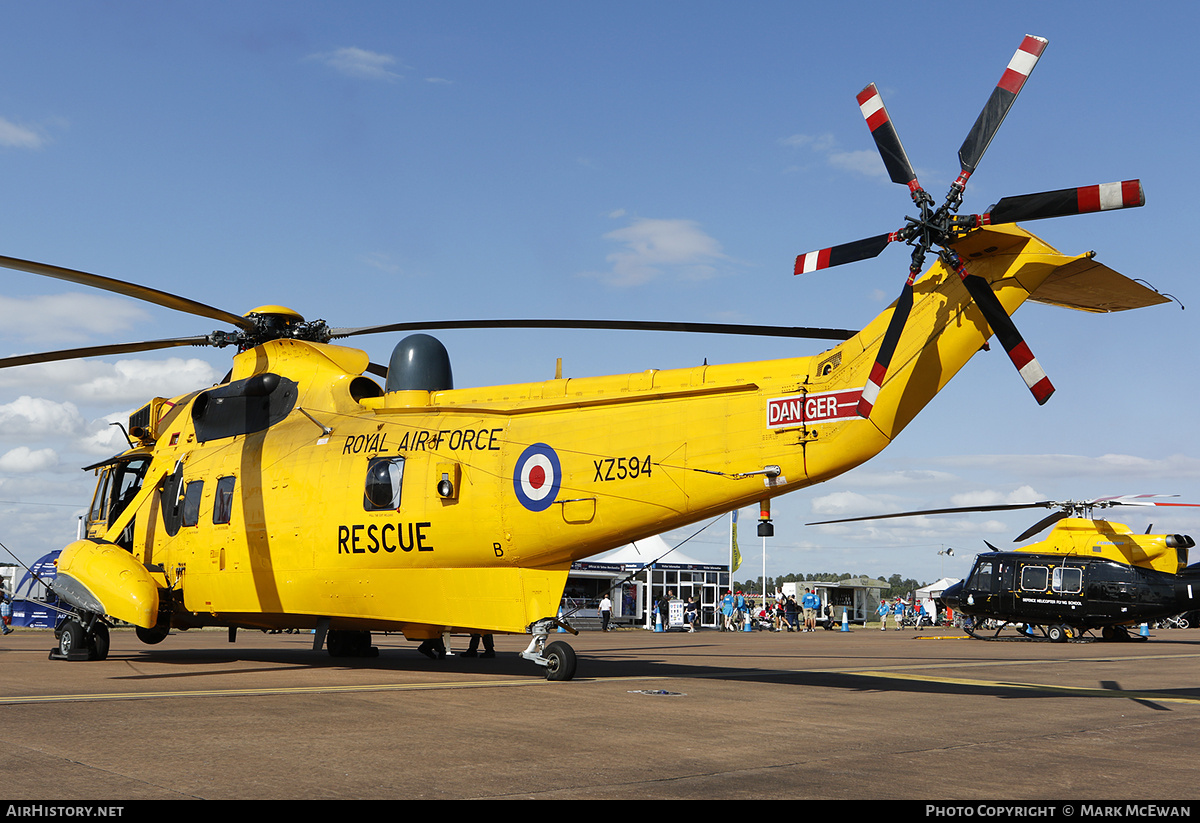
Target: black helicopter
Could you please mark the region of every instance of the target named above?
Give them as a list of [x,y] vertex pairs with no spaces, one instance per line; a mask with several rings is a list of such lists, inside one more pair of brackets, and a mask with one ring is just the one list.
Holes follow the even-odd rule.
[[1133,639],[1129,627],[1200,608],[1200,563],[1188,565],[1188,550],[1196,544],[1190,536],[1177,534],[1135,534],[1124,524],[1092,518],[1093,509],[1115,506],[1194,506],[1198,504],[1156,502],[1158,494],[1100,498],[1088,501],[1046,502],[927,510],[809,523],[815,525],[906,516],[1010,510],[1041,507],[1058,509],[1013,540],[1023,542],[1052,524],[1054,528],[1045,540],[1006,552],[988,543],[991,552],[978,555],[967,579],[948,587],[939,598],[940,603],[965,617],[964,628],[970,636],[982,639],[1017,639],[1001,634],[1009,627],[1019,630],[1019,637],[1063,642],[1082,637],[1095,629],[1105,641]]

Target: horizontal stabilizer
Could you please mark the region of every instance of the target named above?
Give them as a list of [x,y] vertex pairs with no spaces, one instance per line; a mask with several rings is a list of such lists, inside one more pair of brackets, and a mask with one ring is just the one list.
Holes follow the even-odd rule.
[[1089,257],[1082,257],[1058,268],[1031,296],[1032,301],[1077,310],[1102,313],[1140,308],[1169,302],[1169,298],[1148,287],[1097,262]]

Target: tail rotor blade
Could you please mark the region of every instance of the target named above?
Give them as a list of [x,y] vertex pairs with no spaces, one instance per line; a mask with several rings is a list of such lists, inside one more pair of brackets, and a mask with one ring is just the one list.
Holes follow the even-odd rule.
[[866,121],[892,181],[909,187],[910,191],[914,193],[921,190],[914,171],[876,86],[872,83],[863,89],[857,96],[860,109]]
[[1048,43],[1046,39],[1027,34],[997,84],[959,151],[959,158],[962,170],[959,180],[964,188],[966,180],[974,171]]
[[1009,223],[1110,210],[1139,207],[1145,205],[1145,196],[1139,179],[1002,198],[987,214],[979,216],[978,225],[982,226]]
[[1048,377],[1031,351],[1017,328],[985,279],[968,273],[956,252],[946,252],[950,265],[958,272],[965,286],[1039,405],[1045,404],[1055,390]]
[[869,418],[899,340],[914,302],[914,293],[913,284],[920,269],[911,273],[897,302],[881,343],[879,351],[856,409],[859,416],[863,418]]
[[794,274],[799,275],[830,267],[877,257],[890,242],[901,238],[901,232],[892,232],[799,255],[796,260]]

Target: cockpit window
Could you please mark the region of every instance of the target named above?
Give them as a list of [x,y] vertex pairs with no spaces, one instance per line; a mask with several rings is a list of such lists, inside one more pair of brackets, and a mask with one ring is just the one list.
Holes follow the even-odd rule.
[[108,489],[111,476],[111,468],[105,468],[101,473],[86,524],[90,526],[107,520],[108,500]]
[[993,564],[989,561],[979,561],[969,577],[968,588],[976,590],[987,591],[992,591],[994,578],[993,569]]
[[111,523],[117,519],[141,489],[145,475],[152,459],[148,456],[142,456],[106,465],[102,472],[87,520],[89,526],[99,523]]
[[399,510],[403,477],[404,457],[375,457],[369,461],[365,484],[364,509],[368,511]]

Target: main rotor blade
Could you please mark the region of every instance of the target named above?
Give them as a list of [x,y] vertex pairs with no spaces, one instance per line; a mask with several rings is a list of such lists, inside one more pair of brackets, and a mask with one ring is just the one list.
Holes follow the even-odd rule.
[[819,525],[880,519],[887,519],[904,517],[943,514],[1007,511],[1029,508],[1038,508],[1053,505],[1051,501],[1044,501],[1035,503],[1021,504],[999,504],[995,505],[947,508],[904,512],[813,522],[804,525]]
[[246,331],[254,330],[254,324],[245,318],[180,296],[116,279],[51,265],[4,256],[0,256],[0,267],[23,271],[79,284],[123,295],[183,312],[224,322]]
[[860,110],[866,121],[892,181],[909,187],[911,193],[915,193],[921,190],[914,170],[909,160],[875,84],[871,83],[856,95]]
[[872,409],[914,302],[914,293],[913,284],[919,271],[912,271],[895,306],[891,319],[883,337],[879,351],[856,409],[860,417],[869,418]]
[[1045,529],[1047,527],[1071,516],[1072,512],[1067,510],[1052,513],[1024,531],[1023,533],[1014,539],[1014,543],[1022,542]]
[[986,321],[993,331],[1039,405],[1046,403],[1055,390],[1049,379],[1001,303],[986,280],[968,272],[956,252],[947,249],[944,253],[952,268],[959,273],[965,286],[983,314]]
[[892,232],[799,255],[795,261],[794,274],[799,275],[822,269],[877,257],[889,243],[902,238],[901,232]]
[[983,226],[1010,223],[1110,210],[1139,207],[1145,205],[1145,196],[1139,179],[1002,198],[990,212],[979,216],[978,225]]
[[0,368],[93,357],[148,351],[174,347],[191,346],[204,346],[212,344],[208,335],[195,337],[167,339],[120,344],[87,347],[0,358]]
[[330,329],[331,339],[367,334],[434,329],[459,329],[516,328],[598,330],[633,330],[725,334],[832,340],[846,340],[857,334],[855,330],[737,324],[611,320],[518,319],[514,320],[459,320],[406,322],[363,327]]
[[963,174],[959,178],[963,183],[973,173],[1048,43],[1045,38],[1030,35],[1026,35],[1007,67],[961,147],[958,154]]

